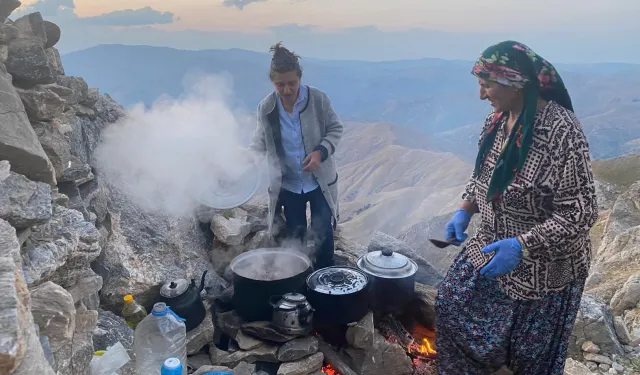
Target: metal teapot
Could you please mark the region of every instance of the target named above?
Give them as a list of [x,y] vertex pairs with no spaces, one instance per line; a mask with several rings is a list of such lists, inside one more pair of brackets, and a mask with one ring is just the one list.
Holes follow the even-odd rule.
[[299,293],[288,293],[281,296],[272,296],[269,301],[273,309],[272,323],[275,329],[282,333],[295,335],[308,334],[311,330],[311,324],[313,317],[313,313],[315,310],[309,303],[304,295]]
[[160,295],[155,302],[164,302],[181,318],[185,319],[186,331],[189,331],[199,326],[205,318],[206,311],[200,294],[204,287],[205,283],[205,278],[207,271],[205,270],[202,276],[200,286],[197,287],[193,278],[190,283],[185,279],[178,279],[168,282],[161,287],[160,291]]

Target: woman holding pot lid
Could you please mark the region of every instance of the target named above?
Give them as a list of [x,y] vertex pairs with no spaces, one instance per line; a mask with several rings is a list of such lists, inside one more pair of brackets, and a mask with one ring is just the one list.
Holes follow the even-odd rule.
[[302,72],[298,56],[278,43],[271,48],[273,55],[269,75],[275,90],[264,98],[258,107],[257,116],[258,123],[250,148],[261,154],[266,154],[270,166],[269,213],[268,222],[271,229],[276,214],[283,206],[287,237],[303,240],[306,236],[307,226],[306,207],[309,202],[311,210],[311,235],[315,242],[316,254],[316,269],[333,265],[334,247],[333,232],[338,219],[338,177],[333,156],[342,136],[343,126],[332,107],[328,96],[317,88],[301,84]]
[[587,140],[573,110],[571,100],[560,76],[551,64],[520,42],[507,41],[489,47],[476,62],[472,72],[479,80],[481,100],[489,100],[494,109],[485,120],[474,172],[463,196],[463,203],[446,227],[447,238],[458,244],[466,239],[466,230],[472,215],[480,214],[479,229],[457,257],[440,286],[436,303],[437,346],[440,375],[489,374],[505,366],[518,375],[562,375],[567,348],[590,264],[591,246],[588,234],[598,215]]

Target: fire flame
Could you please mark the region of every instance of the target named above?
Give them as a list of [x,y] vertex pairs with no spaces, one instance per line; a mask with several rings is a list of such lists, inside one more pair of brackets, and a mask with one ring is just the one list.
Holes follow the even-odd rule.
[[420,353],[427,354],[436,354],[435,348],[434,350],[431,345],[431,344],[427,338],[423,338],[422,341],[422,343],[419,348],[420,352]]
[[331,366],[332,365],[327,363],[326,365],[322,367],[322,373],[330,375],[340,375],[340,373]]

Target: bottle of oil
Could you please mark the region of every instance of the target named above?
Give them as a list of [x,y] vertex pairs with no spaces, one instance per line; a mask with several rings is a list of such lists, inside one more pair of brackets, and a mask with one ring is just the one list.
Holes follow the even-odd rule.
[[131,294],[127,294],[129,295],[124,296],[124,306],[122,310],[122,315],[125,320],[127,324],[130,328],[135,329],[139,322],[143,320],[147,315],[145,308],[136,302]]

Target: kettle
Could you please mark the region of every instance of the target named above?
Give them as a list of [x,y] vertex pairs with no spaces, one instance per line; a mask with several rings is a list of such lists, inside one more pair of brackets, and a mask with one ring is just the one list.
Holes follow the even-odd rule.
[[303,294],[297,293],[288,293],[281,296],[273,296],[268,300],[273,308],[272,322],[276,330],[283,334],[302,335],[310,333],[314,309]]
[[199,326],[205,317],[206,311],[200,294],[204,287],[207,270],[202,275],[200,287],[196,287],[195,280],[191,278],[191,284],[185,279],[178,279],[168,282],[161,287],[160,291],[160,295],[155,302],[163,302],[170,307],[175,314],[184,319],[187,332]]

